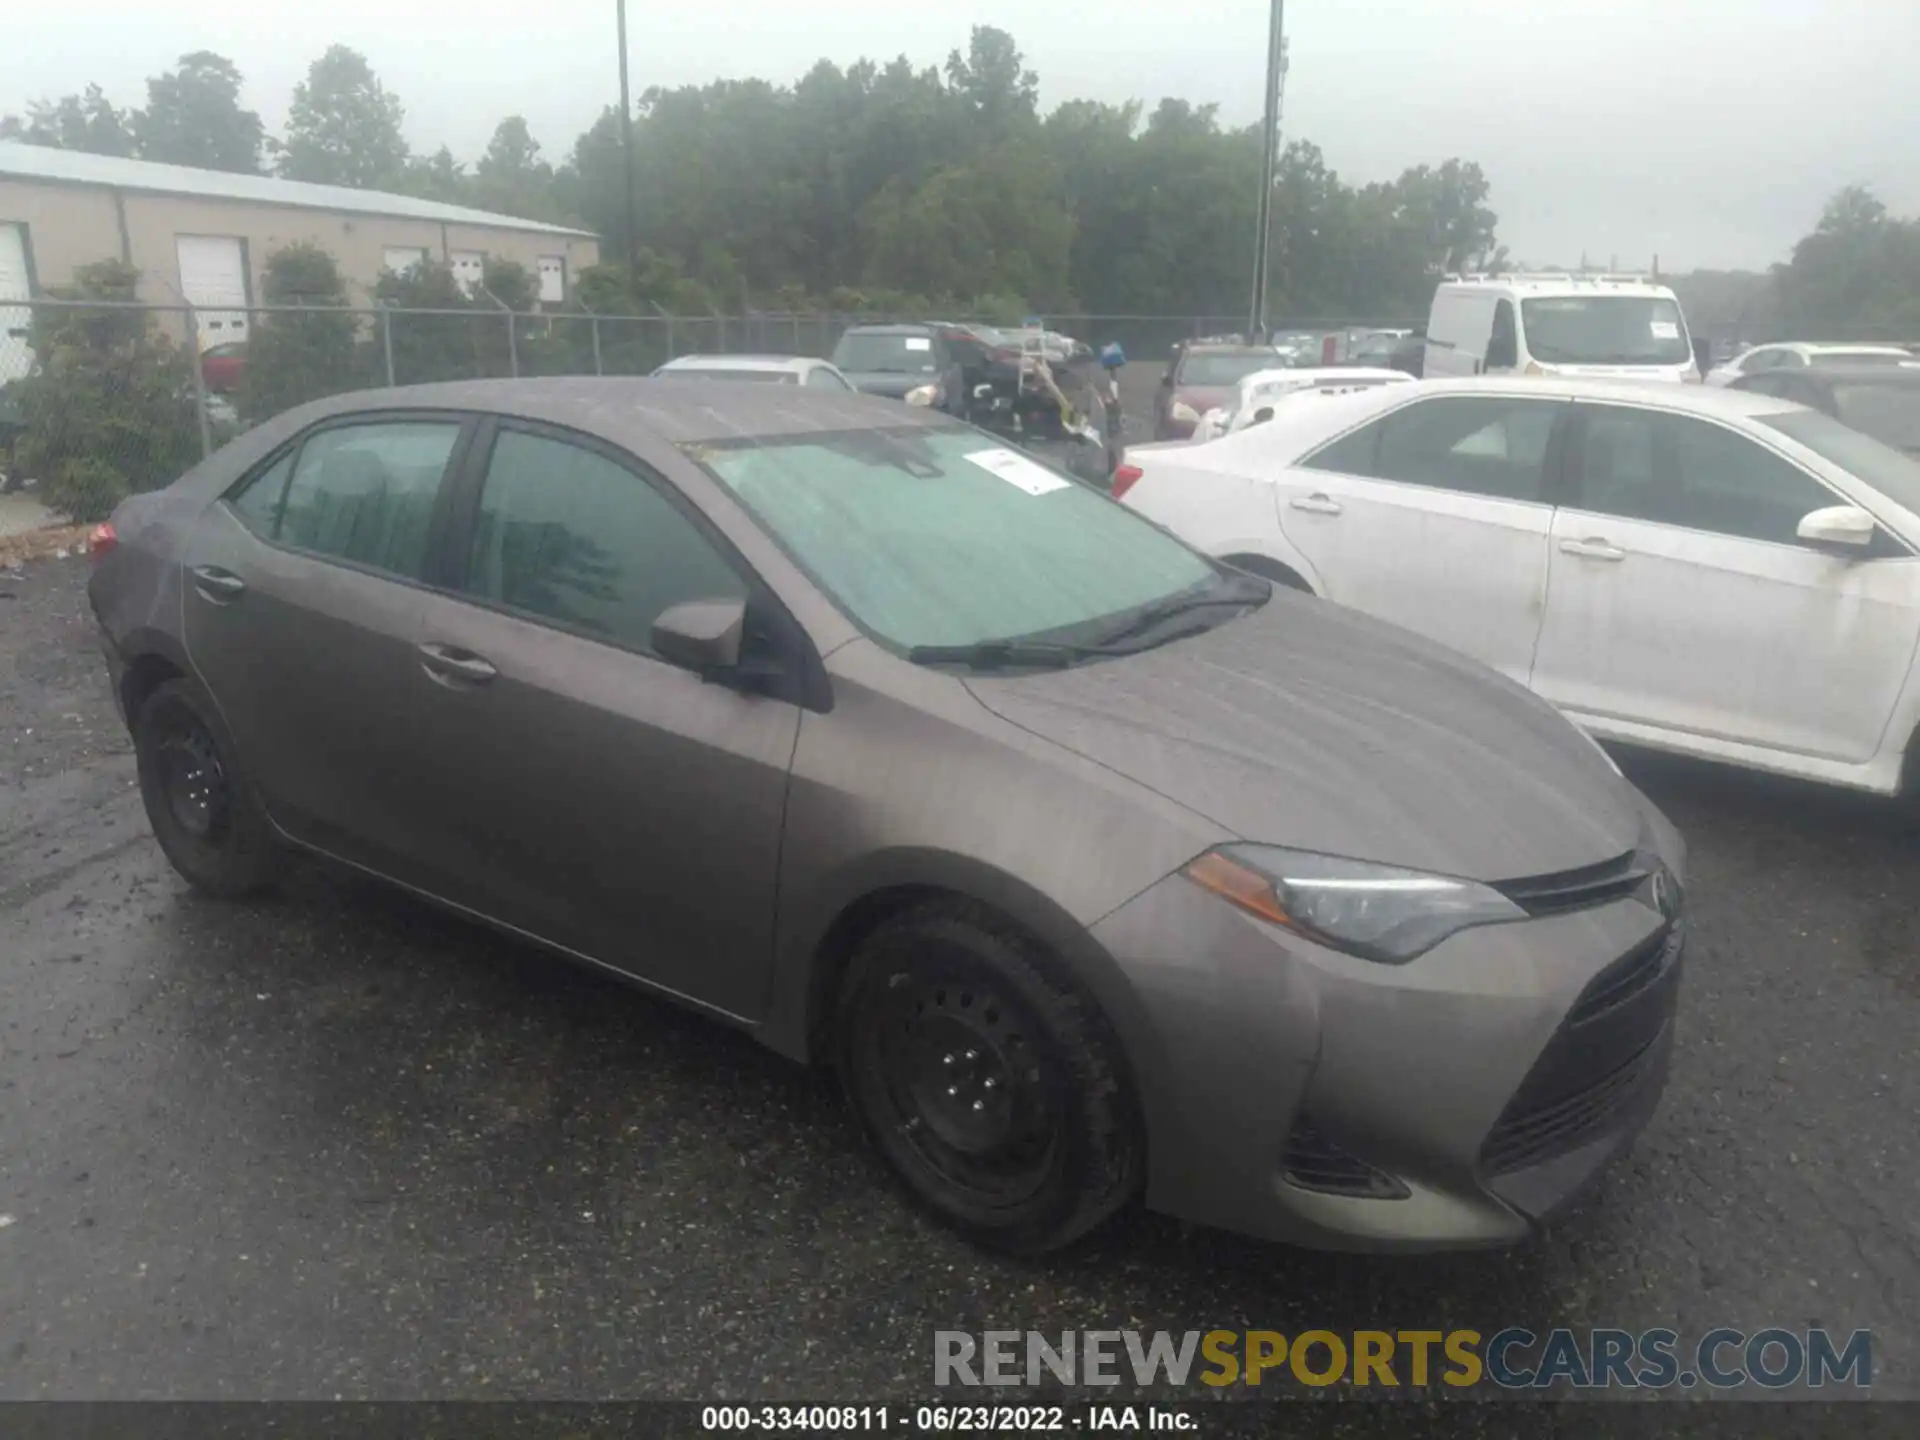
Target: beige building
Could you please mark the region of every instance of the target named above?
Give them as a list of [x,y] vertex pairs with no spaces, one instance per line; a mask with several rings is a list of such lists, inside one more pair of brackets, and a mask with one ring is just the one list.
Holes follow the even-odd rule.
[[401,270],[427,257],[450,265],[464,285],[477,285],[487,259],[515,260],[537,278],[542,305],[557,306],[569,299],[577,272],[598,262],[598,240],[588,232],[399,195],[123,159],[0,141],[0,353],[28,320],[19,302],[69,283],[78,266],[116,257],[140,270],[140,297],[152,303],[196,306],[202,347],[243,341],[249,324],[244,306],[260,302],[263,265],[276,250],[295,242],[314,243],[334,255],[355,301],[364,303],[383,269]]

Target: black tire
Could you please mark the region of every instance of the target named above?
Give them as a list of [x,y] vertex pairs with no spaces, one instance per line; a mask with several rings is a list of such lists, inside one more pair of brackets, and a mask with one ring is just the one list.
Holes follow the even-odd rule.
[[1132,1197],[1141,1183],[1144,1151],[1115,1036],[1090,1000],[1051,977],[1034,942],[980,907],[957,901],[918,906],[883,923],[856,949],[841,984],[836,1047],[842,1081],[869,1137],[914,1198],[940,1219],[982,1245],[1014,1254],[1035,1254],[1063,1246],[1094,1228]]
[[177,678],[158,685],[138,706],[133,731],[141,793],[154,833],[171,864],[196,889],[219,898],[241,898],[263,889],[274,876],[278,854],[269,824],[217,720],[210,696],[191,679]]

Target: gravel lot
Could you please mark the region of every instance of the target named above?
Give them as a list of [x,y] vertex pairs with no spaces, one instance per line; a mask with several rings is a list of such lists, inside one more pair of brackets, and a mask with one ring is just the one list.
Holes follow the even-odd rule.
[[1920,1076],[1913,1063],[1920,1018],[1920,811],[1670,760],[1629,759],[1631,772],[1680,824],[1693,845],[1693,939],[1676,1072],[1654,1125],[1581,1210],[1545,1239],[1513,1253],[1388,1261],[1288,1252],[1131,1213],[1067,1256],[1022,1265],[982,1256],[920,1219],[892,1194],[828,1086],[728,1032],[367,884],[298,865],[277,898],[237,908],[192,897],[149,837],[84,607],[84,562],[48,560],[0,573],[0,1216],[0,1397],[577,1398],[656,1396],[842,1400],[927,1393],[935,1328],[1500,1328],[1509,1324],[1873,1329],[1877,1396],[1920,1396]]

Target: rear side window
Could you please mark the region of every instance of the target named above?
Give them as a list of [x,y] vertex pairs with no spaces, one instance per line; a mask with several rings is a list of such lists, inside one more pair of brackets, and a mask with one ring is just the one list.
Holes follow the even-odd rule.
[[476,597],[636,651],[649,652],[651,627],[662,612],[685,600],[748,599],[748,588],[730,564],[684,513],[644,477],[599,453],[560,439],[505,429],[497,436],[488,465],[464,589]]
[[414,579],[424,578],[432,515],[441,481],[461,428],[458,421],[396,421],[332,427],[315,434],[302,445],[296,459],[283,460],[267,470],[233,498],[234,509],[263,537],[292,547]]
[[809,368],[805,383],[807,387],[845,392],[851,389],[834,371],[823,366]]
[[1476,397],[1429,400],[1400,408],[1384,418],[1372,472],[1378,478],[1490,497],[1538,502],[1545,493],[1545,465],[1555,420],[1567,408],[1559,402],[1517,398]]

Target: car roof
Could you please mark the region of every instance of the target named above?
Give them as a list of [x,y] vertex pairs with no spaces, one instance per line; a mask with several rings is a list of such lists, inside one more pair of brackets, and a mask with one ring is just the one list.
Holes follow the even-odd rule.
[[1762,375],[1783,374],[1821,384],[1869,384],[1920,387],[1920,356],[1911,364],[1879,365],[1824,365],[1803,370],[1797,367],[1787,371],[1773,370],[1758,372]]
[[661,369],[714,370],[779,370],[803,368],[825,363],[811,357],[770,355],[696,354],[677,357],[663,365]]
[[842,334],[866,334],[916,336],[926,336],[951,327],[930,323],[876,323],[872,324],[857,324],[848,327]]
[[1276,354],[1278,347],[1273,345],[1251,345],[1239,343],[1192,343],[1183,347],[1183,358],[1199,355],[1214,355],[1271,356]]
[[1902,346],[1871,342],[1836,342],[1774,341],[1753,346],[1747,353],[1763,349],[1786,349],[1808,354],[1854,353],[1888,355],[1908,355],[1920,361],[1920,357]]
[[888,428],[951,428],[959,423],[937,411],[846,391],[688,379],[666,382],[634,377],[553,377],[458,381],[347,393],[299,406],[258,428],[275,433],[272,444],[312,424],[337,415],[388,410],[464,410],[545,422],[573,429],[631,450],[662,443],[673,446],[751,437],[769,438]]

